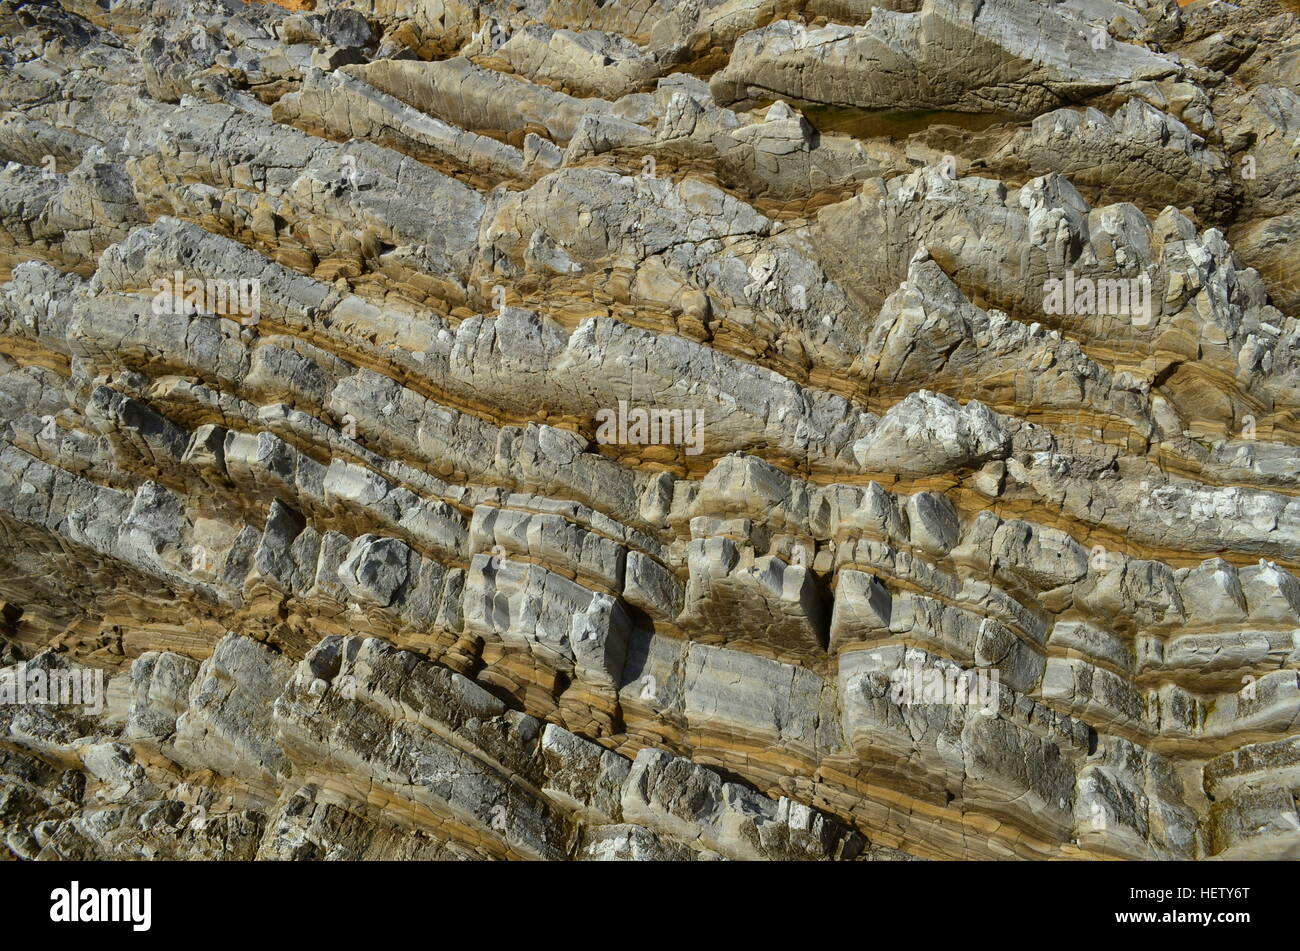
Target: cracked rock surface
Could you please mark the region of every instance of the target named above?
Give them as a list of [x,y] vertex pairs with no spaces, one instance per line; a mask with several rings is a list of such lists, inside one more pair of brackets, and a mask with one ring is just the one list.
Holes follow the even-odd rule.
[[675,0],[391,3],[386,0],[319,0],[307,11],[235,0],[0,1],[0,853],[18,859],[786,860],[1300,858],[1300,4],[1286,0]]

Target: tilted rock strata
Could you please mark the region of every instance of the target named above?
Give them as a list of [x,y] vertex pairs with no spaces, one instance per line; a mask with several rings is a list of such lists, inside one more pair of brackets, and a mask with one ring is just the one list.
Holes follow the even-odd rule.
[[[230,634],[201,665],[173,653],[146,652],[124,673],[102,720],[78,731],[45,707],[10,720],[8,734],[28,747],[5,754],[10,810],[24,821],[8,831],[6,846],[24,858],[206,858],[615,859],[628,857],[681,860],[756,859],[852,859],[864,852],[864,838],[822,813],[784,797],[774,800],[671,753],[646,747],[632,761],[557,726],[511,709],[470,679],[375,638],[328,636],[297,665],[245,637]],[[38,752],[73,765],[48,789]],[[53,667],[66,663],[46,652],[32,662]]]
[[[1300,854],[1300,415],[1300,344],[1292,235],[1300,212],[1300,16],[1280,3],[982,1],[477,4],[328,3],[309,13],[224,0],[181,5],[0,2],[0,476],[0,699],[31,679],[106,684],[101,706],[0,703],[0,832],[17,858],[510,859],[1282,858]],[[617,407],[679,414],[676,438],[608,437],[600,421]],[[1049,287],[1117,289],[1132,301],[1050,302]],[[224,294],[192,303],[168,290],[178,277]]]

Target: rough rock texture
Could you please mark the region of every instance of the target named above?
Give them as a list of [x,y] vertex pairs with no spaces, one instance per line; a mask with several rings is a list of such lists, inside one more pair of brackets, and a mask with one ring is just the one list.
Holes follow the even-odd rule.
[[[309,12],[229,0],[0,0],[0,790],[2,851],[14,858],[751,860],[1299,858],[1300,845],[1300,11],[1284,0],[748,0],[482,3],[322,0]],[[35,684],[103,685],[94,704],[27,689]]]

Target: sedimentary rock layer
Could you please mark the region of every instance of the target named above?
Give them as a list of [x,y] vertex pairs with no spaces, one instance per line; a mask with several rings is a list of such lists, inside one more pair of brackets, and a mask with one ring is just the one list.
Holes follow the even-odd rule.
[[985,0],[434,3],[322,0],[309,12],[229,0],[170,3],[0,0],[0,814],[2,849],[17,858],[693,860],[1192,859],[1300,857],[1300,258],[1300,13],[1281,0]]

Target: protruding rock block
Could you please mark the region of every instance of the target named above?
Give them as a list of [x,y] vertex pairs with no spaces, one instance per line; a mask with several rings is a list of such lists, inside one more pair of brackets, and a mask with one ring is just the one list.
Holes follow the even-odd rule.
[[823,652],[826,644],[826,618],[821,594],[809,568],[789,564],[772,555],[756,556],[752,548],[741,551],[728,538],[694,539],[688,548],[687,563],[690,573],[680,625],[704,639],[727,642],[748,640],[786,654],[814,654]]
[[583,679],[600,686],[617,686],[625,660],[630,626],[625,610],[615,598],[590,590],[538,566],[481,554],[473,556],[467,579],[464,617],[466,630],[499,638],[507,645],[538,655],[539,659],[579,673]]

